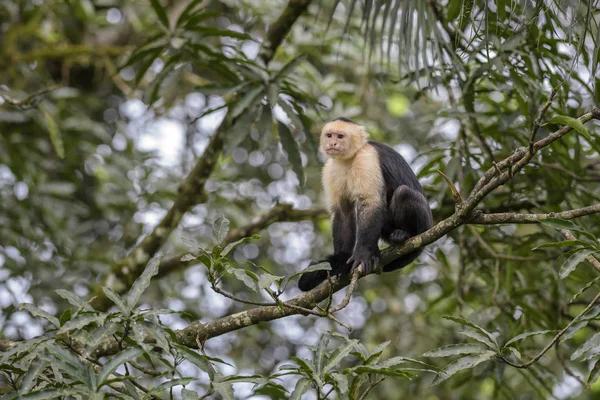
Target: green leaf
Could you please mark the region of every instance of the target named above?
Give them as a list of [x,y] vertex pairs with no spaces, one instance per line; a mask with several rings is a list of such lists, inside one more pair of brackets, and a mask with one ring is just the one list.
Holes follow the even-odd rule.
[[496,353],[492,351],[487,351],[480,354],[464,357],[457,360],[451,363],[433,379],[432,385],[436,385],[444,381],[449,378],[453,375],[460,371],[465,369],[472,368],[483,362],[487,361],[495,357]]
[[521,360],[522,357],[521,354],[515,347],[511,346],[506,346],[502,349],[504,353],[505,349],[506,350],[510,351],[516,358],[517,360]]
[[63,334],[73,330],[80,329],[92,323],[97,323],[98,325],[102,325],[107,315],[99,314],[84,314],[76,317],[72,319],[67,322],[58,330],[57,334]]
[[86,367],[76,355],[69,351],[55,344],[48,344],[46,348],[51,356],[50,359],[52,364],[57,362],[62,363],[62,368],[85,383],[89,383],[89,379],[86,375],[87,371]]
[[[124,64],[120,66],[118,70],[120,71],[144,59],[149,55],[151,55],[148,69],[154,59],[166,48],[164,44],[154,46],[145,48],[142,46],[133,51],[127,60]],[[165,35],[161,32],[160,34],[152,38],[155,40],[159,39]]]
[[150,0],[152,7],[157,15],[159,20],[163,26],[164,27],[168,30],[169,30],[169,21],[165,8],[162,7],[159,0]]
[[46,363],[40,359],[36,359],[29,367],[28,371],[23,377],[21,381],[19,389],[19,393],[24,394],[28,393],[35,387],[36,379],[39,374],[46,365]]
[[214,368],[208,358],[204,356],[199,354],[185,346],[178,344],[174,344],[174,348],[175,346],[179,352],[186,360],[200,368],[203,371],[207,372],[211,380],[214,380],[215,372]]
[[176,386],[180,386],[180,385],[184,386],[197,379],[197,378],[192,377],[173,379],[169,381],[164,382],[156,386],[149,391],[145,396],[145,398],[151,398],[153,397],[148,395],[158,393]]
[[71,309],[67,309],[61,314],[60,319],[60,324],[61,326],[72,318],[72,311]]
[[600,332],[594,334],[591,338],[586,341],[580,346],[578,347],[571,357],[571,360],[575,360],[579,358],[591,350],[595,350],[600,344]]
[[391,342],[392,341],[387,341],[380,344],[370,353],[368,358],[365,363],[366,364],[373,364],[379,361],[380,355]]
[[266,273],[265,274],[261,274],[259,277],[258,284],[259,289],[265,289],[270,287],[274,282],[280,281],[285,278],[282,276],[278,276]]
[[219,244],[223,242],[229,231],[230,222],[227,218],[222,215],[218,215],[220,216],[215,220],[213,224],[212,237],[215,244]]
[[18,310],[25,310],[29,312],[32,316],[37,317],[41,317],[47,320],[53,324],[57,327],[60,327],[60,321],[55,317],[45,311],[30,303],[23,303],[19,305]]
[[441,347],[427,352],[422,355],[425,357],[446,357],[450,356],[467,354],[480,353],[487,350],[485,347],[478,344],[466,343],[464,344],[453,344]]
[[143,292],[149,287],[152,277],[158,273],[160,263],[162,256],[158,257],[155,257],[149,261],[146,267],[143,272],[136,280],[132,286],[126,298],[125,302],[128,308],[132,310],[137,304]]
[[98,379],[98,388],[104,385],[111,374],[120,366],[129,361],[133,360],[143,354],[143,349],[139,347],[131,347],[115,355],[108,360],[104,365],[98,374],[97,381]]
[[300,186],[303,186],[305,182],[304,174],[304,170],[302,165],[300,152],[297,143],[286,125],[278,121],[278,130],[280,139],[284,150],[287,154],[292,167],[298,178]]
[[187,262],[192,261],[197,259],[198,257],[190,253],[188,253],[180,257],[180,261],[183,262]]
[[150,56],[145,59],[140,66],[134,78],[134,85],[137,87],[142,80],[148,70],[152,65],[154,63],[155,59],[159,57],[163,51],[165,47],[161,45],[149,51]]
[[50,138],[53,147],[59,158],[64,159],[65,155],[64,150],[64,146],[58,125],[54,119],[48,112],[44,111],[43,114],[46,125]]
[[181,390],[182,400],[198,400],[199,396],[200,397],[198,393],[194,391],[187,389],[184,388]]
[[570,117],[562,115],[558,115],[553,117],[552,117],[549,123],[554,124],[560,124],[569,126],[575,130],[583,136],[591,143],[591,136],[588,130],[580,120]]
[[300,400],[303,394],[307,392],[310,387],[311,383],[310,379],[305,378],[301,378],[296,384],[294,390],[290,396],[290,400]]
[[560,268],[559,273],[560,279],[566,278],[581,262],[585,260],[585,258],[597,252],[593,249],[584,249],[577,252],[570,256]]
[[487,347],[491,349],[496,350],[497,347],[496,347],[495,343],[491,342],[487,337],[477,332],[471,331],[462,331],[458,333],[466,336],[486,345]]
[[582,240],[567,240],[559,242],[546,243],[539,245],[533,248],[532,250],[535,250],[544,248],[563,247],[584,246],[589,248],[589,243],[581,241]]
[[[180,14],[176,23],[176,27],[178,27],[182,24],[186,22],[189,16],[193,14],[194,8],[204,0],[192,0]],[[198,14],[202,15],[207,13],[203,11]]]
[[450,0],[448,4],[448,6],[447,21],[450,22],[454,21],[460,14],[462,9],[463,3],[464,0]]
[[498,348],[498,346],[495,338],[492,334],[481,327],[463,318],[451,316],[443,316],[443,318],[460,324],[474,329],[478,331],[487,337],[495,346],[491,346],[493,349],[493,347]]
[[271,108],[268,104],[264,104],[262,110],[260,120],[258,126],[259,133],[261,136],[261,143],[265,143],[269,142],[272,138],[273,132],[272,134],[273,128],[273,118]]
[[335,386],[336,392],[342,397],[340,398],[344,398],[344,396],[348,394],[349,385],[348,380],[348,376],[343,374],[337,373],[332,373],[331,376],[335,382]]
[[247,287],[252,290],[256,292],[257,288],[258,276],[250,271],[240,268],[233,268],[232,272],[235,277],[243,283]]
[[425,362],[418,360],[406,357],[401,356],[397,356],[392,358],[385,360],[378,364],[377,363],[377,367],[393,367],[407,362],[414,363],[425,366],[431,368],[437,369],[437,367]]
[[119,328],[119,324],[113,321],[111,321],[106,323],[102,326],[98,328],[91,333],[86,341],[86,349],[84,355],[89,356],[93,352],[103,339],[113,335]]
[[230,243],[226,246],[225,247],[221,253],[221,257],[226,257],[231,251],[240,245],[244,243],[248,242],[252,240],[256,240],[260,238],[260,235],[256,234],[250,237],[245,237],[235,242],[231,243]]
[[378,374],[387,376],[400,377],[408,379],[412,379],[415,375],[409,372],[398,369],[387,368],[387,367],[370,366],[362,365],[364,366],[359,366],[349,369],[345,369],[344,373],[352,372],[358,374]]
[[108,286],[104,286],[103,291],[107,297],[109,299],[117,306],[124,315],[125,317],[129,317],[131,313],[131,309],[128,308],[125,304],[122,298]]
[[321,263],[315,264],[310,266],[305,269],[290,276],[289,279],[291,279],[297,276],[307,273],[315,271],[322,270],[330,271],[331,267],[329,263],[327,262],[323,262]]
[[55,293],[64,299],[67,300],[70,304],[79,309],[85,309],[86,311],[90,311],[93,309],[89,305],[78,296],[72,292],[63,289],[55,290]]
[[323,369],[323,373],[327,373],[333,368],[339,365],[342,359],[346,357],[354,348],[358,341],[359,340],[350,340],[343,346],[337,349],[330,357],[325,365]]
[[273,80],[278,81],[289,75],[300,63],[306,59],[306,55],[302,54],[302,55],[297,56],[284,65],[280,71],[274,76]]
[[518,335],[507,341],[504,345],[505,348],[511,344],[529,337],[537,335],[543,335],[556,332],[557,331],[549,330],[540,330],[536,331],[526,332]]
[[166,354],[170,354],[170,348],[168,340],[164,331],[158,326],[152,323],[147,321],[140,322],[140,326],[151,336],[155,339],[156,345],[162,349]]
[[223,400],[235,400],[234,395],[233,387],[231,383],[224,381],[224,377],[220,374],[216,372],[215,377],[212,383],[212,385],[216,392],[222,396]]
[[[251,109],[256,103],[261,101],[264,95],[264,86],[260,84],[256,84],[252,89],[248,90],[245,94],[239,101],[235,103],[231,109],[230,114],[230,118],[234,119],[241,115],[245,111]],[[240,135],[240,132],[235,133]]]

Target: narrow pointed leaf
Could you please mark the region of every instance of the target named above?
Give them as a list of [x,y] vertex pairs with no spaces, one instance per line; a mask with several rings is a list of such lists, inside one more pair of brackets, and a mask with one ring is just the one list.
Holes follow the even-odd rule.
[[169,21],[165,8],[161,5],[159,0],[150,0],[152,7],[157,15],[158,18],[161,24],[168,30],[169,30]]
[[220,215],[213,224],[212,237],[216,245],[222,243],[229,231],[230,221],[222,215]]
[[36,381],[36,379],[39,374],[46,365],[47,363],[37,358],[30,366],[27,372],[23,377],[20,384],[19,392],[23,394],[30,392],[34,388]]
[[64,159],[65,155],[64,150],[64,146],[61,134],[57,124],[52,115],[44,111],[43,114],[46,125],[50,138],[50,139],[55,151],[59,158]]
[[278,130],[280,139],[284,150],[287,154],[292,167],[298,178],[300,185],[303,186],[305,181],[304,176],[304,170],[302,165],[300,152],[296,141],[288,128],[284,123],[278,122]]
[[578,348],[576,350],[571,356],[571,360],[576,360],[589,351],[596,348],[600,345],[600,332],[595,334]]
[[117,368],[125,363],[134,359],[138,357],[143,353],[143,349],[139,347],[131,347],[117,354],[109,359],[104,365],[99,373],[97,378],[99,383],[99,387],[103,385],[103,384],[109,377]]
[[538,331],[526,332],[518,335],[514,337],[505,343],[504,347],[506,347],[510,345],[511,344],[529,337],[537,335],[543,335],[556,332],[557,331],[549,330],[540,330]]
[[563,279],[567,277],[571,272],[573,272],[578,265],[585,260],[585,258],[597,252],[593,249],[584,249],[570,256],[560,268],[559,273],[560,278]]
[[336,350],[331,356],[323,368],[323,372],[326,373],[339,364],[343,358],[347,356],[354,348],[358,341],[359,340],[351,340],[342,347]]
[[451,316],[443,316],[443,318],[460,324],[474,329],[478,331],[484,335],[497,347],[496,339],[495,338],[492,334],[481,327],[463,318]]
[[80,329],[92,323],[97,323],[98,325],[102,325],[107,315],[89,314],[83,314],[85,315],[80,315],[68,321],[58,330],[57,334],[62,334],[68,332],[72,330]]
[[109,300],[111,300],[119,309],[124,315],[125,317],[129,317],[131,311],[126,305],[122,298],[108,286],[104,286],[103,291]]
[[310,379],[302,378],[296,383],[294,390],[291,395],[290,400],[300,400],[303,394],[307,392],[310,387],[311,383]]
[[45,311],[30,303],[23,303],[19,305],[18,310],[25,310],[29,312],[32,316],[37,317],[41,317],[47,320],[57,327],[60,327],[60,321],[54,316]]
[[493,359],[495,357],[496,353],[492,351],[487,351],[480,354],[464,357],[457,360],[451,363],[442,371],[436,376],[431,385],[436,385],[444,381],[452,376],[458,372],[462,370],[472,368],[483,362]]
[[126,299],[126,304],[128,308],[133,310],[137,304],[142,294],[148,287],[153,276],[155,276],[158,272],[160,261],[162,257],[155,257],[149,261],[143,273],[137,278],[129,292]]
[[446,357],[450,356],[468,354],[481,353],[488,350],[487,348],[478,344],[466,343],[464,344],[454,344],[441,347],[427,352],[422,355],[425,357]]

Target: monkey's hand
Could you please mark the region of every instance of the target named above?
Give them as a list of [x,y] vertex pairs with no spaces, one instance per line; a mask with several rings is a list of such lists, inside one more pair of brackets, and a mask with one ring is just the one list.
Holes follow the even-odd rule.
[[356,249],[352,255],[347,262],[351,267],[351,272],[353,272],[358,266],[362,264],[362,272],[365,274],[371,273],[375,268],[378,264],[379,259],[380,255],[380,250],[377,248],[376,250],[364,249]]

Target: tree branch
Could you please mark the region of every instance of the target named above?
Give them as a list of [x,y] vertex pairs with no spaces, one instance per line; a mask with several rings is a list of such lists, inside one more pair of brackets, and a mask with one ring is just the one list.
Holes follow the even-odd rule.
[[527,214],[509,213],[483,214],[475,217],[469,222],[473,224],[480,224],[484,225],[512,223],[517,224],[526,224],[535,223],[554,218],[569,220],[575,218],[600,212],[600,204],[590,206],[586,207],[562,212],[552,213]]

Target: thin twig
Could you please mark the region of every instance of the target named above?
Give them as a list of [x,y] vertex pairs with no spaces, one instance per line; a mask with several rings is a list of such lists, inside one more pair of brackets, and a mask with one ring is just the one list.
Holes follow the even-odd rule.
[[346,294],[342,302],[332,309],[329,310],[329,313],[332,313],[340,311],[348,305],[352,294],[357,285],[357,281],[360,275],[360,268],[356,268],[353,272],[350,284],[348,287]]
[[61,85],[54,85],[47,88],[42,89],[28,96],[24,99],[20,100],[15,99],[11,97],[7,94],[0,91],[0,97],[3,98],[6,103],[22,110],[26,110],[34,108],[39,104],[41,96],[54,90],[58,89]]
[[583,311],[578,315],[566,326],[553,338],[551,342],[547,345],[533,358],[527,363],[519,364],[513,363],[501,355],[499,356],[502,360],[504,362],[516,368],[525,369],[529,367],[539,360],[567,331],[571,327],[597,303],[600,298],[600,291]]
[[529,140],[529,153],[533,153],[534,149],[533,149],[535,137],[537,132],[541,125],[543,119],[547,111],[552,104],[553,100],[557,93],[557,89],[553,88],[547,101],[544,105],[540,110],[536,119],[534,122],[530,135]]

